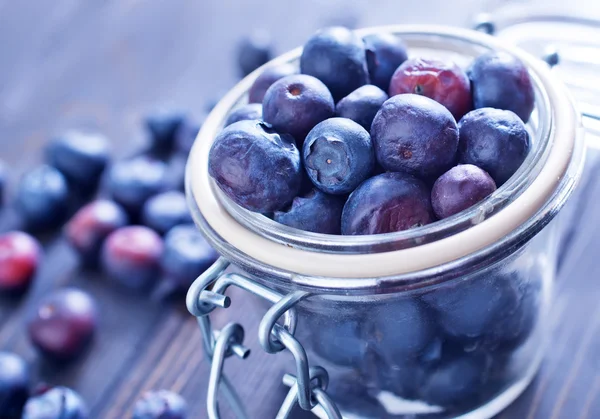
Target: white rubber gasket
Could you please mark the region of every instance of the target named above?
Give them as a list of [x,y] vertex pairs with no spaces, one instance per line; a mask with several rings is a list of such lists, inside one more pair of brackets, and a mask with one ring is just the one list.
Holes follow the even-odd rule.
[[[208,174],[208,156],[212,142],[222,125],[225,114],[253,82],[253,77],[247,78],[226,95],[206,120],[190,153],[189,163],[190,186],[199,210],[213,230],[227,242],[253,259],[276,268],[302,275],[341,278],[366,278],[383,277],[414,272],[445,264],[479,251],[502,239],[529,219],[548,201],[563,177],[569,165],[577,137],[578,117],[565,87],[555,79],[544,63],[516,48],[508,46],[493,38],[473,31],[456,28],[422,25],[403,25],[360,30],[361,35],[378,31],[405,33],[428,32],[435,35],[453,37],[480,43],[492,48],[505,50],[520,58],[542,83],[550,102],[553,122],[552,133],[554,139],[545,165],[527,189],[511,203],[492,217],[457,234],[434,242],[411,248],[381,253],[365,254],[345,254],[325,253],[295,248],[272,241],[253,232],[236,221],[219,202],[215,193],[216,186]],[[274,64],[286,62],[298,52],[292,51],[278,59]]]

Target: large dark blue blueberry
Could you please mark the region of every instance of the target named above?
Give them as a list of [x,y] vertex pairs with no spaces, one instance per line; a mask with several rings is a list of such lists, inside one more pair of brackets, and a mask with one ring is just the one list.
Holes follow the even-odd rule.
[[254,103],[250,103],[239,107],[229,114],[225,122],[225,127],[237,122],[244,120],[262,120],[262,104]]
[[101,176],[109,160],[110,147],[107,138],[101,135],[81,132],[68,132],[52,140],[48,145],[46,149],[46,158],[49,164],[61,171],[63,174],[72,185],[82,191],[88,193],[92,192],[98,184]]
[[406,172],[424,179],[435,178],[451,168],[456,163],[459,135],[456,123],[452,115],[444,106],[429,98],[414,94],[403,94],[392,97],[384,103],[374,119],[371,130],[372,137],[378,162],[387,170]]
[[223,192],[241,206],[254,212],[267,213],[285,208],[298,193],[301,185],[302,173],[300,154],[291,135],[277,133],[270,125],[257,121],[240,121],[224,129],[215,139],[209,154],[209,173]]
[[291,134],[295,139],[300,148],[308,132],[319,123],[333,116],[335,112],[335,105],[330,92],[322,82],[312,76],[302,75],[291,75],[283,78],[274,83],[266,92],[263,102],[263,120],[272,125],[275,130]]
[[301,73],[313,76],[322,81],[328,88],[336,101],[342,98],[359,87],[369,83],[369,73],[367,67],[365,45],[361,38],[352,31],[343,27],[330,27],[317,32],[305,43],[300,60]]
[[108,172],[107,185],[107,190],[115,201],[120,204],[132,215],[137,216],[140,212],[145,202],[152,196],[162,191],[165,187],[165,182],[167,167],[164,162],[145,157],[137,157],[130,160],[126,160],[115,163]]
[[294,199],[290,208],[285,211],[275,211],[273,220],[282,224],[302,230],[318,233],[327,234],[341,234],[341,216],[343,207],[345,202],[342,198],[324,193],[316,189],[314,189],[303,197],[299,196]]
[[11,419],[17,419],[21,418],[21,411],[29,395],[29,386],[30,382],[29,369],[25,361],[15,354],[8,352],[0,352],[0,418]]
[[89,412],[86,404],[79,394],[69,388],[63,387],[55,387],[37,396],[30,398],[25,406],[23,413],[22,419],[89,419]]
[[69,194],[69,190],[67,182],[63,174],[55,168],[47,165],[43,165],[26,174],[22,179],[17,190],[16,203],[20,213],[29,229],[36,230],[47,229],[56,227],[64,220],[67,213]]
[[142,212],[142,218],[143,224],[151,228],[161,235],[164,234],[172,228],[178,225],[192,223],[191,215],[187,205],[185,194],[179,191],[169,191],[151,197],[144,205]]
[[189,153],[198,134],[203,122],[204,118],[196,120],[188,118],[180,125],[175,134],[175,147],[177,151],[186,155]]
[[383,104],[388,99],[388,95],[382,90],[376,86],[372,85],[366,85],[360,87],[339,101],[336,106],[336,115],[342,117],[350,119],[356,122],[368,131],[370,131],[373,120],[375,116]]
[[179,394],[166,390],[154,391],[145,393],[135,404],[132,419],[187,419],[187,405],[185,401]]
[[375,157],[371,140],[369,133],[357,123],[347,118],[331,118],[318,124],[307,136],[303,146],[303,157],[305,169],[313,184],[319,189],[327,193],[339,195],[350,193],[373,172],[375,161]]
[[239,68],[242,75],[245,76],[252,72],[270,60],[272,56],[272,51],[271,40],[267,33],[260,31],[242,39],[238,45],[237,58]]
[[4,203],[6,198],[6,192],[8,180],[8,170],[5,164],[1,161],[0,162],[0,206],[1,208]]
[[460,133],[459,154],[460,162],[475,165],[486,171],[494,180],[499,187],[506,182],[519,168],[529,153],[530,145],[529,135],[524,124],[518,116],[510,111],[488,108],[482,108],[470,112],[462,118],[458,125]]
[[354,318],[333,318],[331,317],[323,319],[308,320],[310,325],[310,335],[312,342],[312,348],[317,355],[326,361],[336,365],[356,368],[357,367],[364,364],[367,351],[367,343],[362,334],[361,327],[361,323]]
[[172,150],[175,144],[175,140],[177,132],[187,119],[185,114],[181,111],[173,109],[159,109],[148,115],[146,117],[144,122],[150,134],[150,145],[153,151],[163,152]]
[[407,174],[387,172],[373,177],[362,183],[350,196],[344,207],[342,215],[342,235],[365,235],[386,233],[405,230],[428,224],[435,220],[433,214],[430,201],[430,191],[423,182]]
[[167,233],[164,239],[164,251],[161,258],[160,265],[163,272],[167,280],[173,282],[178,288],[187,289],[195,279],[216,261],[219,256],[217,252],[208,244],[202,235],[192,223],[187,225],[180,225],[173,228]]
[[257,103],[262,104],[266,92],[271,85],[280,79],[284,77],[298,73],[297,69],[293,66],[289,64],[281,64],[283,65],[271,66],[265,69],[255,80],[248,93],[248,99],[249,103]]
[[471,81],[474,108],[494,108],[512,111],[521,118],[524,122],[528,121],[533,110],[535,101],[535,94],[531,78],[527,69],[521,61],[508,53],[491,51],[476,58],[468,71],[468,75]]
[[388,92],[391,78],[398,67],[408,58],[406,44],[398,37],[389,33],[377,33],[366,36],[363,38],[366,48],[366,54],[371,83]]
[[476,166],[469,164],[462,164],[454,167],[437,179],[432,188],[432,206],[436,216],[440,219],[446,218],[458,213],[476,204],[488,196],[496,190],[496,186],[494,180],[483,170]]
[[377,384],[383,390],[391,392],[404,399],[411,400],[417,398],[417,391],[425,375],[425,369],[420,364],[418,360],[398,360],[398,362],[392,364],[382,363],[377,367]]

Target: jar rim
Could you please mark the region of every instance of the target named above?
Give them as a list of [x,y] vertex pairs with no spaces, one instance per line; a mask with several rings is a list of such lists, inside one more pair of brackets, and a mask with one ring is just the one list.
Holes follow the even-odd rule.
[[[579,121],[567,91],[537,59],[515,48],[504,45],[495,38],[472,31],[455,28],[424,25],[402,25],[358,30],[361,36],[377,32],[391,32],[414,44],[428,37],[454,41],[484,50],[503,50],[521,59],[528,67],[536,88],[536,107],[539,111],[540,136],[537,140],[543,142],[537,153],[530,153],[528,164],[524,164],[515,176],[486,201],[463,214],[416,229],[384,235],[364,236],[333,236],[302,232],[285,226],[274,228],[275,222],[264,217],[251,214],[229,201],[209,177],[207,167],[209,149],[228,113],[246,93],[254,80],[266,66],[276,65],[292,61],[300,55],[300,48],[290,52],[269,63],[243,80],[223,98],[206,120],[193,146],[188,162],[186,185],[195,220],[212,245],[235,263],[237,258],[242,265],[254,261],[277,270],[308,278],[305,282],[313,286],[309,278],[353,278],[353,286],[367,285],[367,279],[398,276],[452,264],[461,259],[507,242],[509,236],[531,234],[533,226],[545,225],[549,219],[541,224],[537,218],[544,214],[554,216],[570,192],[577,176],[565,176],[568,168],[582,157],[575,149],[582,146],[576,140]],[[386,238],[392,243],[399,240],[413,240],[413,246],[390,250],[384,246],[376,253],[360,253],[361,246],[372,246]],[[322,285],[327,288],[347,288],[348,282],[339,283],[329,280]],[[331,242],[342,244],[343,253],[331,251]],[[431,241],[419,240],[424,234],[444,236]],[[483,209],[483,219],[473,224]],[[452,235],[442,235],[453,228]],[[346,249],[355,245],[355,252]],[[486,211],[492,211],[493,216],[489,217]]]

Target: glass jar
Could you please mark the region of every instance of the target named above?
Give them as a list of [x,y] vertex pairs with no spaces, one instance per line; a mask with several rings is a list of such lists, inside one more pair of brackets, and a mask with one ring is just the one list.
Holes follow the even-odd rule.
[[[477,206],[442,221],[408,231],[368,236],[331,236],[299,231],[243,209],[228,199],[208,177],[207,164],[209,148],[231,110],[247,101],[246,92],[264,67],[251,74],[227,94],[208,117],[190,154],[185,185],[196,224],[223,258],[193,284],[188,295],[188,309],[198,317],[204,333],[206,349],[213,362],[207,399],[210,418],[217,417],[216,394],[220,380],[228,395],[231,389],[221,374],[224,357],[233,353],[244,356],[241,329],[232,324],[213,336],[207,316],[212,309],[229,306],[225,291],[231,285],[249,290],[274,304],[259,327],[259,340],[266,351],[274,353],[286,348],[295,356],[297,375],[286,380],[292,387],[281,412],[287,412],[295,403],[324,417],[336,417],[335,403],[345,418],[435,417],[490,418],[512,402],[527,386],[537,370],[544,351],[551,290],[555,272],[561,229],[554,219],[568,199],[581,172],[583,156],[579,119],[566,88],[557,81],[543,62],[486,34],[454,28],[427,26],[394,26],[360,30],[361,35],[382,31],[395,33],[407,43],[411,55],[432,55],[450,58],[465,67],[477,56],[489,50],[503,50],[520,58],[530,70],[536,95],[535,110],[528,125],[533,147],[524,164],[509,181]],[[266,65],[296,63],[301,50],[295,50]],[[223,273],[228,263],[236,267],[237,274]]]

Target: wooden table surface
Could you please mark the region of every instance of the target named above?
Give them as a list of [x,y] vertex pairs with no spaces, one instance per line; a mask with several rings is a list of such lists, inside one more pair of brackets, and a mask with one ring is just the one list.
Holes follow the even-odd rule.
[[[466,23],[474,2],[462,0],[442,15],[430,12],[440,0],[420,0],[418,9],[389,0],[376,2],[335,0],[323,1],[156,0],[150,1],[127,0],[99,1],[63,0],[27,2],[0,0],[0,158],[11,165],[13,186],[22,172],[41,161],[41,145],[53,134],[69,127],[98,128],[113,140],[116,157],[132,153],[145,141],[139,120],[146,110],[165,104],[174,104],[201,116],[206,102],[231,86],[237,78],[233,55],[237,39],[255,29],[266,28],[272,33],[279,53],[299,44],[318,27],[332,23],[363,26],[404,22]],[[0,349],[16,351],[31,361],[40,380],[75,387],[91,406],[92,418],[126,418],[135,400],[146,390],[165,388],[180,392],[189,402],[193,419],[206,417],[204,406],[209,365],[204,359],[199,331],[193,318],[186,311],[181,300],[165,304],[145,296],[124,294],[100,275],[79,271],[76,258],[60,236],[44,237],[45,259],[34,286],[21,301],[0,300]],[[588,169],[583,201],[574,210],[574,233],[564,251],[551,314],[552,338],[547,357],[533,385],[499,418],[528,419],[600,419],[600,289],[597,284],[600,273],[597,251],[600,246],[600,213],[593,204],[600,196],[600,186],[592,169]],[[23,326],[43,294],[68,284],[91,291],[99,301],[102,317],[100,330],[90,351],[76,364],[58,368],[39,359],[28,343]],[[250,297],[232,294],[232,308],[214,312],[217,326],[233,319],[241,322],[247,330],[247,344],[255,351],[247,361],[229,360],[226,371],[238,388],[252,418],[272,418],[287,391],[279,379],[290,359],[289,355],[266,355],[259,349],[255,331],[262,314]],[[9,208],[0,214],[0,231],[18,227],[18,220]]]

